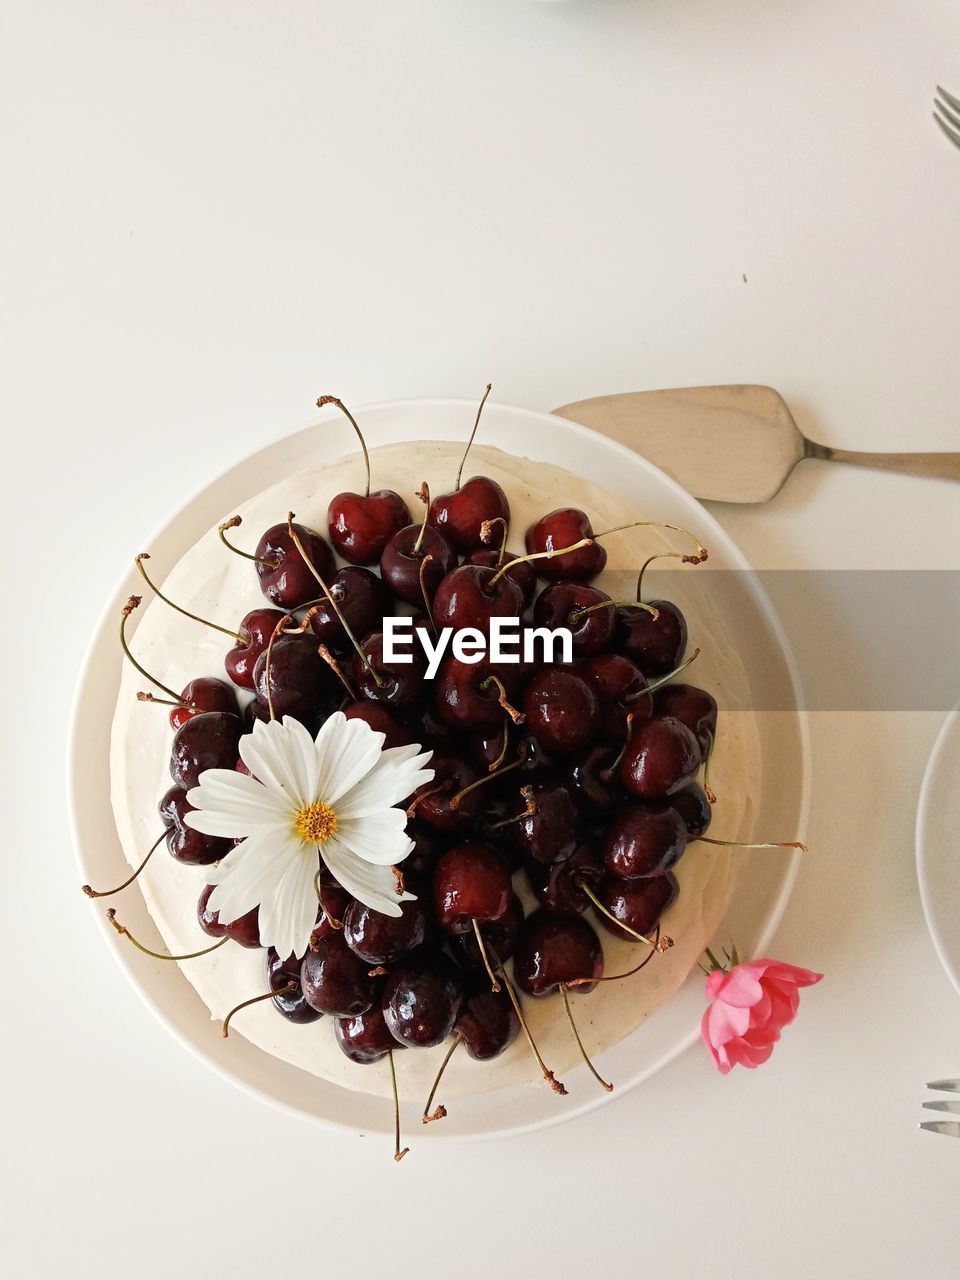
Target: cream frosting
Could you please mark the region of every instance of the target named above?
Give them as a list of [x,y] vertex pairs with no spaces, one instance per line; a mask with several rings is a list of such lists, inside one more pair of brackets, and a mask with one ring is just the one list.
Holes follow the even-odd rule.
[[[671,997],[688,976],[727,910],[741,854],[694,842],[676,868],[681,893],[663,923],[676,945],[629,980],[599,985],[591,994],[572,998],[584,1044],[593,1055],[621,1040]],[[690,644],[703,648],[691,678],[713,692],[721,708],[718,738],[711,765],[711,780],[719,796],[713,831],[729,839],[748,839],[759,798],[758,739],[752,713],[723,709],[746,706],[747,676],[708,597],[697,588],[696,569],[671,577],[671,592],[689,620]],[[164,709],[135,700],[144,679],[125,663],[111,739],[111,799],[124,855],[134,867],[160,831],[157,803],[171,783],[167,768],[172,734]],[[510,549],[522,553],[524,529],[548,510],[567,504],[585,509],[598,529],[639,520],[639,513],[605,489],[553,465],[517,458],[487,446],[472,450],[468,474],[487,474],[504,486],[512,508]],[[386,1063],[363,1067],[349,1061],[337,1047],[329,1017],[305,1026],[293,1025],[266,1002],[242,1011],[230,1028],[269,1054],[348,1089],[386,1095],[391,1091]],[[213,528],[169,572],[161,589],[183,607],[228,626],[264,602],[251,563],[226,551]],[[230,641],[154,600],[133,615],[132,647],[145,667],[175,689],[199,675],[223,675],[223,656]],[[362,487],[363,463],[356,453],[294,475],[243,504],[239,543],[245,534],[251,545],[263,530],[295,511],[298,521],[325,533],[327,504],[338,491]],[[166,946],[175,954],[196,950],[207,941],[196,920],[196,903],[205,882],[203,869],[178,863],[160,848],[137,882]],[[206,956],[179,964],[182,972],[216,1020],[242,1000],[265,990],[264,953],[229,944]],[[425,479],[434,493],[449,488],[463,450],[461,443],[424,442],[371,449],[375,485],[398,490],[416,512],[415,492]],[[452,1098],[541,1080],[522,1036],[500,1058],[484,1064],[463,1058],[445,1076],[444,1097]],[[579,1060],[558,996],[524,1002],[526,1015],[546,1059],[560,1076]],[[605,538],[609,564],[596,585],[617,584],[617,570],[634,570],[649,555],[670,545],[658,529],[635,529]],[[410,1096],[425,1095],[445,1048],[402,1053],[403,1090]],[[642,957],[638,948],[599,929],[608,974],[628,970]],[[528,907],[533,900],[524,887],[520,891]]]

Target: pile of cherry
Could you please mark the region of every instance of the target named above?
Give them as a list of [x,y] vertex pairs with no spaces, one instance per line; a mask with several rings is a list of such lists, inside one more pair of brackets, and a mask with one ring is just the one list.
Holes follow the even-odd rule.
[[[328,538],[290,519],[267,530],[249,557],[269,605],[243,616],[224,664],[231,682],[202,677],[172,696],[172,785],[159,804],[169,851],[179,861],[206,867],[228,854],[233,842],[200,834],[186,825],[187,793],[209,768],[239,768],[238,743],[254,718],[293,716],[314,731],[336,708],[385,734],[387,747],[415,742],[433,750],[434,780],[408,799],[409,833],[416,847],[400,869],[406,888],[418,895],[393,919],[354,901],[321,865],[316,930],[303,961],[267,952],[268,996],[283,1016],[298,1024],[333,1017],[337,1043],[354,1062],[374,1063],[396,1048],[436,1046],[453,1034],[477,1060],[498,1056],[519,1032],[524,1015],[503,963],[511,959],[514,984],[532,997],[589,992],[604,975],[603,949],[595,925],[618,937],[643,941],[645,960],[656,955],[660,919],[678,894],[673,869],[690,841],[703,837],[711,818],[707,792],[696,780],[716,733],[717,705],[709,692],[671,679],[684,661],[688,630],[681,610],[670,601],[617,602],[590,583],[604,569],[606,553],[583,510],[551,510],[526,531],[527,559],[505,552],[511,514],[507,496],[495,480],[477,475],[431,502],[418,522],[397,492],[369,490],[365,493],[340,493],[329,505]],[[571,632],[573,661],[570,665],[472,663],[445,656],[436,679],[427,682],[422,656],[403,664],[385,661],[381,620],[407,609],[422,626],[487,629],[494,615]],[[197,915],[206,934],[259,948],[257,911],[225,925],[208,909],[209,885],[200,896]],[[526,916],[513,877],[523,876],[540,906]],[[545,1076],[559,1093],[563,1090],[530,1042]],[[237,689],[254,694],[241,708]],[[331,545],[348,564],[338,569]]]

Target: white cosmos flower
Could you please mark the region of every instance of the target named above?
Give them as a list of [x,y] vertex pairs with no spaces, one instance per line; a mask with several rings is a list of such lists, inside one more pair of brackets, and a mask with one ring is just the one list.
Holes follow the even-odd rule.
[[400,916],[399,902],[415,895],[398,892],[393,867],[402,862],[414,847],[406,832],[406,813],[396,806],[435,775],[426,766],[433,752],[421,753],[419,744],[383,749],[384,736],[359,719],[349,720],[339,711],[326,719],[315,740],[303,724],[292,718],[254,724],[252,733],[240,739],[239,755],[252,777],[228,769],[207,769],[186,798],[194,810],[186,815],[187,824],[204,835],[242,839],[207,875],[215,887],[207,905],[227,924],[258,906],[261,944],[274,947],[280,957],[305,954],[319,909],[314,882],[320,859],[349,893],[368,906],[389,916]]

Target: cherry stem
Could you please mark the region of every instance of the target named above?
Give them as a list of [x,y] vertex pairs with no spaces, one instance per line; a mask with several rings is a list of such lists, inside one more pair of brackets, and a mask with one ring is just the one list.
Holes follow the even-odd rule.
[[612,1083],[608,1082],[601,1076],[592,1062],[584,1046],[571,1010],[568,993],[565,985],[561,983],[560,990],[563,1000],[566,1015],[583,1060],[593,1076],[606,1092],[612,1092],[614,1087]]
[[116,917],[115,909],[111,908],[107,912],[107,918],[111,925],[121,936],[125,936],[142,953],[153,958],[166,961],[182,961],[200,957],[216,950],[230,940],[228,936],[224,936],[212,945],[197,951],[180,955],[162,954],[148,948],[138,941],[126,927]]
[[245,1000],[229,1011],[222,1023],[222,1036],[226,1039],[229,1033],[229,1024],[236,1013],[250,1006],[294,991],[296,987],[295,981],[291,979],[282,987]]
[[430,492],[427,482],[423,481],[416,495],[425,506],[425,512],[423,521],[418,535],[412,550],[412,554],[417,557],[420,553],[421,547],[428,521],[430,506]]
[[708,742],[703,761],[703,787],[708,803],[712,805],[717,804],[717,796],[710,785],[709,778],[709,767],[715,743],[715,735],[708,732]]
[[324,869],[321,865],[313,877],[313,884],[317,899],[327,922],[333,930],[339,930],[343,928],[343,922],[333,915],[324,901],[322,895],[319,881]]
[[642,565],[638,575],[636,593],[636,597],[638,601],[640,600],[644,575],[649,565],[654,561],[661,558],[673,558],[684,560],[684,553],[676,552],[663,552],[650,556]]
[[231,630],[197,615],[176,604],[157,588],[144,568],[143,561],[151,558],[148,553],[140,553],[135,559],[135,565],[144,580],[158,598],[177,612],[201,624],[217,631],[231,638],[240,646],[247,647],[249,641]]
[[439,636],[439,629],[432,613],[432,604],[428,596],[425,578],[425,571],[428,563],[435,558],[429,553],[421,559],[418,569],[418,580],[426,614],[435,637]]
[[626,732],[623,745],[619,752],[610,765],[600,773],[600,777],[603,781],[608,782],[612,779],[618,768],[632,736],[632,729],[634,718],[634,712],[628,712],[626,719]]
[[430,1110],[442,1077],[449,1062],[462,1040],[461,1035],[457,1034],[453,1038],[452,1044],[445,1055],[435,1078],[424,1108],[421,1121],[424,1125],[446,1117],[448,1113],[446,1107],[441,1104],[432,1112]]
[[515,724],[520,725],[524,723],[526,717],[509,703],[505,687],[500,678],[492,673],[481,682],[480,689],[484,691],[492,685],[498,690],[497,702]]
[[392,1088],[394,1113],[395,1147],[394,1160],[399,1163],[408,1152],[410,1148],[404,1147],[401,1151],[399,1097],[393,1049],[388,1054]]
[[567,1091],[563,1083],[556,1079],[555,1075],[545,1064],[528,1025],[519,1000],[512,984],[506,974],[503,964],[492,945],[490,949],[511,1003],[517,1015],[531,1051],[546,1081],[554,1092],[560,1095],[566,1095]]
[[270,722],[276,719],[272,693],[271,671],[273,647],[278,636],[286,633],[288,629],[287,625],[291,620],[289,615],[283,615],[277,622],[272,631],[267,645],[264,672],[264,678],[267,694],[267,699]]
[[568,616],[568,623],[574,626],[578,625],[583,618],[596,611],[607,608],[636,608],[648,612],[655,622],[659,617],[661,612],[654,606],[643,603],[638,600],[609,600],[599,602],[590,606],[573,608]]
[[798,841],[786,842],[749,842],[719,839],[702,835],[694,839],[717,846],[750,849],[796,849],[806,853],[809,848],[803,843]]
[[562,548],[526,554],[503,564],[495,573],[487,585],[491,587],[508,571],[523,563],[547,559],[551,559],[594,544],[596,537],[585,537],[577,542]]
[[657,948],[657,943],[617,919],[599,900],[596,895],[584,880],[577,881],[578,886],[596,908],[607,918],[616,924],[621,929],[639,941],[650,947]]
[[502,989],[494,973],[488,956],[487,951],[477,919],[472,916],[471,921],[473,930],[484,965],[491,982],[491,990],[494,994],[498,994]]
[[275,570],[280,567],[280,561],[264,558],[242,550],[228,541],[225,535],[227,530],[238,527],[243,523],[240,515],[235,515],[228,520],[221,523],[218,527],[218,535],[222,544],[235,554],[265,566],[271,570]]
[[175,701],[168,699],[159,698],[150,692],[141,690],[137,692],[136,697],[139,702],[156,704],[186,709],[193,709],[191,704],[182,699]]
[[619,981],[634,975],[642,970],[653,959],[655,955],[669,949],[673,946],[673,940],[665,935],[661,937],[660,925],[658,923],[655,934],[655,946],[643,960],[632,969],[616,975],[604,975],[597,979],[587,978],[574,979],[564,985],[571,989],[586,985],[591,985],[595,982],[608,982]]
[[708,560],[708,551],[694,534],[681,527],[659,521],[646,520],[631,522],[623,525],[610,528],[600,533],[596,533],[592,536],[599,539],[615,533],[622,532],[635,528],[648,527],[656,527],[679,533],[688,538],[695,544],[697,549],[694,555],[679,553],[679,557],[684,563],[697,564]]
[[338,397],[325,395],[318,398],[316,403],[318,408],[323,408],[329,404],[333,404],[346,416],[358,437],[362,451],[366,473],[366,479],[365,496],[369,498],[371,473],[370,461],[367,446],[362,433],[352,414]]
[[671,671],[650,682],[637,692],[629,695],[623,700],[626,704],[656,691],[667,684],[692,664],[701,653],[701,649],[697,647],[691,655]]
[[532,786],[523,786],[521,790],[521,796],[526,800],[526,806],[523,811],[511,817],[499,821],[490,825],[490,830],[496,830],[533,815],[536,813],[536,805]]
[[488,772],[492,774],[500,771],[506,756],[509,746],[510,736],[509,727],[510,721],[506,719],[502,722],[503,736],[503,745],[499,755],[488,767]]
[[331,669],[340,681],[352,701],[357,702],[358,696],[334,655],[324,643],[318,646],[318,652],[322,659]]
[[379,688],[384,683],[379,677],[355,636],[335,598],[308,555],[293,525],[294,513],[288,511],[288,533],[307,567],[320,586],[339,622],[351,643],[370,673]]
[[494,772],[489,772],[463,788],[450,798],[450,807],[454,810],[458,809],[462,798],[476,789],[524,765],[526,761],[518,760]]
[[497,567],[500,568],[504,562],[509,531],[508,522],[502,517],[495,517],[481,522],[480,531],[481,541],[487,544],[493,541],[493,526],[497,524],[502,525],[503,533],[500,546]]
[[175,705],[181,706],[185,705],[181,696],[167,686],[163,684],[143,668],[143,667],[134,657],[130,649],[126,638],[125,629],[127,620],[130,615],[140,604],[142,598],[131,594],[121,612],[120,631],[120,642],[123,653],[137,671],[152,684],[175,700]]
[[90,898],[99,898],[114,895],[126,888],[135,881],[150,859],[156,849],[167,835],[167,830],[165,829],[151,847],[137,868],[123,883],[112,889],[104,891],[94,890],[88,883],[81,886],[83,893]]
[[492,390],[492,384],[488,383],[485,389],[477,411],[476,417],[457,475],[455,487],[455,491],[460,491],[462,474],[466,459],[474,440],[485,403]]

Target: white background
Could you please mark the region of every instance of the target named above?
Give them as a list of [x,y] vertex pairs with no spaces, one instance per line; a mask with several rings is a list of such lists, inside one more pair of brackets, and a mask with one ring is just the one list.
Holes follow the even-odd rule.
[[[3,264],[2,503],[8,608],[2,638],[5,815],[0,900],[6,956],[3,1005],[0,1262],[14,1275],[274,1276],[299,1274],[577,1276],[622,1272],[648,1277],[945,1277],[957,1274],[960,1144],[917,1132],[923,1081],[960,1071],[960,1008],[922,925],[912,860],[914,805],[940,715],[815,715],[811,851],[775,953],[827,973],[766,1067],[720,1079],[699,1046],[642,1088],[581,1121],[507,1144],[414,1152],[399,1168],[372,1143],[329,1136],[236,1093],[188,1056],[143,1009],[103,946],[77,888],[63,799],[64,736],[79,660],[101,603],[147,532],[219,469],[307,418],[318,392],[337,392],[353,403],[412,395],[474,395],[492,377],[499,399],[541,409],[603,391],[742,381],[776,385],[810,434],[848,448],[959,448],[960,158],[929,120],[935,82],[960,91],[960,9],[944,0],[587,0],[545,5],[511,0],[224,0],[87,3],[0,3]],[[715,511],[757,565],[955,568],[960,535],[957,487],[808,463],[769,508]]]

